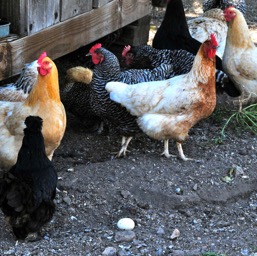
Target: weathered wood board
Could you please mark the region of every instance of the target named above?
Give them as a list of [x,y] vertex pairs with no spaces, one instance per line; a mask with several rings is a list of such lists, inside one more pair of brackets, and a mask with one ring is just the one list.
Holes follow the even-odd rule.
[[55,24],[59,22],[60,10],[60,5],[59,0],[27,0],[27,4],[28,22],[27,27],[28,35],[30,35],[42,30]]
[[93,0],[93,8],[99,8],[108,3],[109,2],[113,1],[111,0]]
[[60,20],[63,21],[76,16],[78,15],[89,11],[92,10],[92,0],[60,0],[61,14]]
[[60,18],[60,0],[43,0],[45,1],[39,0],[0,0],[0,18],[7,20],[11,23],[10,29],[11,33],[15,33],[21,35],[30,35],[59,22]]

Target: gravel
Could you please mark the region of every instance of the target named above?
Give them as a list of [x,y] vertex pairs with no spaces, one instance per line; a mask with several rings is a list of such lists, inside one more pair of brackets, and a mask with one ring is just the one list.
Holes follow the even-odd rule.
[[[255,135],[233,123],[229,125],[223,138],[220,133],[222,128],[230,114],[225,109],[233,105],[231,98],[221,95],[218,102],[228,101],[226,105],[218,105],[214,114],[191,129],[189,139],[183,145],[185,155],[200,161],[184,162],[177,158],[168,159],[159,155],[163,149],[163,143],[149,138],[142,134],[130,143],[128,157],[117,159],[113,153],[118,151],[120,144],[120,138],[106,134],[99,135],[86,132],[80,121],[68,113],[67,130],[60,146],[56,151],[53,160],[58,172],[59,179],[56,200],[57,210],[51,222],[41,230],[40,239],[33,241],[16,241],[2,214],[0,216],[2,228],[0,235],[0,255],[76,255],[137,256],[141,255],[154,256],[168,255],[173,256],[216,256],[220,255],[233,256],[257,256],[257,243],[255,238],[257,234],[257,140]],[[129,217],[136,223],[134,230],[119,230],[117,226],[118,219]],[[184,1],[187,12],[198,11],[198,1]],[[175,143],[170,141],[170,152],[177,154]],[[252,8],[249,13],[249,19],[256,17],[256,9]],[[60,76],[64,75],[64,69],[59,62]],[[246,2],[256,4],[255,0]],[[164,13],[161,8],[158,13]]]

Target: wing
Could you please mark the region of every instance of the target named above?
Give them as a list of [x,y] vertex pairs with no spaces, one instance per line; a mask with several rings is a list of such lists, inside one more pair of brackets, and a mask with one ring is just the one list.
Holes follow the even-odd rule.
[[189,85],[185,81],[186,75],[180,75],[167,80],[150,82],[134,84],[135,85],[129,85],[117,82],[113,82],[107,83],[106,88],[107,91],[110,92],[110,98],[114,101],[126,107],[131,114],[136,116],[140,116],[146,113],[153,113],[160,112],[173,111],[172,108],[176,109],[183,104],[183,99],[189,95],[184,88]]
[[257,71],[256,73],[257,67],[257,57],[256,59],[257,53],[257,48],[254,48],[256,49],[246,51],[242,54],[240,59],[239,59],[237,64],[236,67],[237,72],[246,79],[249,80],[256,80],[257,82]]

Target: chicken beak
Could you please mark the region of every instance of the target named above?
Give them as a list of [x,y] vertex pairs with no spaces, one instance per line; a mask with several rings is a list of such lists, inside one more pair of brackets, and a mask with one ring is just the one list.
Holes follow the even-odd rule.
[[84,56],[88,56],[86,57],[93,55],[90,53],[89,53]]

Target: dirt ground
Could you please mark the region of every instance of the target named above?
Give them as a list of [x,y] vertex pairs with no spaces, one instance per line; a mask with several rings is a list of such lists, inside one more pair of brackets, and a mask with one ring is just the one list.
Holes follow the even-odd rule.
[[[154,256],[168,255],[173,256],[240,256],[257,256],[257,137],[249,131],[231,123],[225,131],[225,137],[221,137],[221,130],[231,113],[224,110],[223,106],[218,105],[215,113],[209,118],[199,123],[191,129],[189,139],[183,146],[185,155],[200,161],[184,162],[177,158],[168,159],[159,155],[163,149],[163,143],[149,138],[142,134],[131,141],[127,158],[115,158],[114,154],[120,147],[120,137],[112,137],[107,134],[99,134],[86,133],[80,121],[70,114],[67,114],[68,121],[66,133],[59,148],[55,152],[53,160],[58,171],[59,181],[56,201],[57,209],[53,219],[42,231],[40,240],[32,242],[22,241],[16,242],[10,228],[4,221],[1,213],[0,218],[2,229],[0,236],[0,255],[100,255],[139,256],[143,255]],[[247,17],[253,30],[257,27],[257,0],[247,0],[248,10]],[[131,218],[137,223],[133,231],[120,231],[117,227],[117,221],[125,216]],[[201,2],[186,0],[184,4],[188,15],[201,13]],[[174,142],[170,140],[170,151],[174,154],[178,153]],[[172,234],[176,228],[181,234],[173,240]],[[232,99],[226,98],[228,105],[232,106]],[[164,13],[164,9],[158,9],[160,14]],[[63,72],[59,61],[61,77]]]

